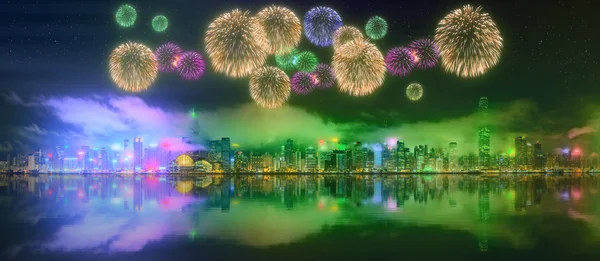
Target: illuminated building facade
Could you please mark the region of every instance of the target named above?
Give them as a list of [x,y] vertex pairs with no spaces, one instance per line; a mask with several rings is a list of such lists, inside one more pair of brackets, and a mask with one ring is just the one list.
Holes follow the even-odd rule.
[[451,171],[455,171],[459,170],[458,157],[458,144],[455,142],[450,142],[449,145],[449,154],[448,158],[449,162],[449,170]]
[[479,168],[486,169],[490,167],[490,131],[487,125],[488,111],[489,103],[487,97],[481,97],[479,101],[479,113],[483,121],[480,126],[478,132],[478,144],[479,158],[478,156]]
[[230,138],[225,138],[225,137],[221,139],[221,149],[222,167],[224,172],[228,172],[231,171],[231,145]]
[[306,148],[305,153],[305,163],[306,163],[305,167],[305,171],[310,172],[314,172],[317,168],[317,155],[316,150],[313,146]]
[[142,163],[143,159],[143,140],[141,137],[137,137],[134,139],[133,152],[133,166],[135,171],[140,171],[143,167]]
[[540,170],[544,169],[546,160],[545,155],[543,152],[541,143],[539,141],[537,142],[536,143],[534,149],[534,167],[536,170]]
[[399,171],[406,170],[407,168],[407,155],[404,141],[397,141],[396,154],[396,170]]
[[293,154],[294,148],[294,144],[292,139],[288,139],[285,144],[284,147],[284,154],[286,165],[289,169],[290,168],[295,165],[294,158],[294,152]]
[[527,167],[528,160],[527,159],[527,142],[525,138],[525,137],[520,136],[515,138],[515,161],[518,169],[526,169]]

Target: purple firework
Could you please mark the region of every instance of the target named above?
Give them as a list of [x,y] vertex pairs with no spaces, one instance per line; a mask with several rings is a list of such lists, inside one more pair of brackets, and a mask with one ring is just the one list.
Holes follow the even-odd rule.
[[178,70],[179,74],[183,79],[188,80],[196,80],[200,78],[204,74],[205,68],[205,61],[201,54],[191,51],[189,51],[182,54],[178,62]]
[[439,49],[436,43],[432,40],[428,38],[424,38],[413,41],[408,47],[414,50],[414,54],[417,68],[426,69],[435,67],[439,61],[440,53]]
[[395,47],[390,49],[387,54],[385,58],[385,63],[388,70],[391,74],[395,76],[399,76],[403,77],[408,75],[411,72],[415,65],[415,61],[411,53],[411,49],[404,47]]
[[304,20],[304,31],[306,36],[310,42],[318,46],[325,47],[333,44],[333,33],[342,26],[342,20],[336,11],[328,7],[323,7],[321,6],[313,8],[306,13]]
[[315,87],[323,89],[332,87],[334,84],[335,79],[335,75],[332,69],[329,65],[325,64],[318,64],[318,65],[311,75],[313,78],[314,83],[315,81]]
[[159,71],[166,72],[172,72],[176,71],[178,61],[183,52],[181,48],[173,42],[168,42],[156,48],[155,55],[158,63],[158,67]]
[[313,77],[311,73],[305,72],[298,72],[294,74],[294,75],[291,79],[291,86],[293,91],[297,94],[301,95],[305,95],[309,93],[315,87],[315,83]]

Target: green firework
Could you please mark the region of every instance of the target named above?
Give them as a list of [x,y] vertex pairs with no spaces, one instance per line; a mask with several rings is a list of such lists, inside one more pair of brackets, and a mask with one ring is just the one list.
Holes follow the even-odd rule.
[[168,26],[168,20],[165,16],[161,15],[157,15],[159,16],[154,17],[152,21],[152,25],[153,29],[157,32],[162,32],[166,30]]
[[296,49],[292,48],[289,52],[281,54],[277,54],[275,57],[276,62],[279,67],[285,71],[291,71],[295,69],[296,69],[296,65],[294,63],[294,59],[296,59],[300,52]]
[[308,72],[312,72],[317,67],[318,61],[318,60],[315,54],[311,52],[306,51],[301,53],[293,60],[294,65],[295,64],[299,71]]
[[366,33],[368,37],[374,40],[377,40],[382,38],[386,35],[388,28],[387,22],[382,18],[378,16],[373,16],[375,17],[370,18],[365,27]]
[[137,15],[136,11],[132,6],[128,5],[122,5],[117,11],[115,15],[117,23],[122,26],[125,27],[130,27],[134,24],[137,17]]

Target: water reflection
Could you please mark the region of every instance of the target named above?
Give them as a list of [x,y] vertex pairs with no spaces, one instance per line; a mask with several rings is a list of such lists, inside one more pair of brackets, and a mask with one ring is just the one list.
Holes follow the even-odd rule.
[[[526,248],[534,246],[539,235],[533,235],[510,217],[562,216],[586,224],[593,235],[589,240],[598,243],[600,209],[599,200],[600,179],[590,175],[571,176],[517,175],[482,176],[454,175],[400,175],[378,176],[370,175],[248,176],[92,176],[43,176],[36,177],[0,177],[1,209],[15,218],[33,224],[43,219],[65,220],[55,230],[43,240],[28,241],[29,245],[45,249],[65,251],[139,251],[151,241],[159,241],[169,236],[190,239],[210,239],[231,240],[248,246],[263,247],[306,240],[307,235],[325,233],[324,228],[335,226],[349,227],[382,222],[414,226],[428,226],[469,232],[473,237],[473,246],[484,252],[493,247],[489,242],[504,242],[515,248]],[[396,236],[397,230],[379,232]]]

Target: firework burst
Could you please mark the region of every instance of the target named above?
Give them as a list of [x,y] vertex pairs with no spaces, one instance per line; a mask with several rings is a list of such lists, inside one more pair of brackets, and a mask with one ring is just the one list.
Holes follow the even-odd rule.
[[432,68],[436,66],[439,60],[439,49],[436,44],[433,40],[426,38],[416,40],[409,44],[408,48],[412,49],[412,55],[415,61],[415,64],[417,68],[425,69]]
[[305,72],[298,72],[294,74],[294,75],[291,79],[291,87],[293,91],[297,94],[301,95],[305,95],[312,91],[314,89],[315,85],[314,77],[309,73]]
[[132,27],[135,22],[137,17],[137,13],[135,9],[132,6],[128,5],[122,5],[117,11],[115,15],[115,16],[117,23],[123,27]]
[[392,75],[397,76],[403,77],[408,75],[413,69],[415,65],[415,58],[413,55],[414,51],[408,48],[404,47],[395,47],[390,49],[386,55],[385,59],[385,63],[388,70]]
[[417,83],[411,83],[406,89],[406,95],[409,100],[414,101],[418,101],[423,95],[423,86]]
[[312,73],[311,76],[315,79],[313,79],[315,83],[315,87],[323,89],[332,87],[334,84],[335,79],[335,75],[332,68],[328,65],[326,64],[318,64],[316,68]]
[[250,79],[250,93],[253,100],[262,107],[269,108],[277,108],[283,106],[289,97],[291,90],[289,77],[279,68],[269,66],[265,66],[255,70]]
[[200,78],[204,74],[205,70],[205,61],[201,54],[191,51],[189,51],[182,54],[179,60],[177,69],[179,74],[183,79],[188,80],[196,80]]
[[340,90],[354,96],[362,96],[370,94],[383,84],[386,69],[383,56],[379,50],[372,44],[366,41],[362,40],[360,41],[353,41],[342,46],[334,53],[332,65]]
[[503,44],[503,40],[496,25],[488,13],[484,13],[481,7],[474,8],[470,5],[466,5],[461,8],[454,10],[440,21],[436,29],[435,40],[439,48],[442,67],[447,71],[466,78],[479,76],[498,63],[501,55]]
[[176,70],[180,57],[183,52],[181,48],[176,44],[171,42],[167,42],[156,49],[155,54],[158,63],[158,67],[159,71],[166,72],[173,72]]
[[216,72],[223,73],[228,76],[236,78],[244,77],[250,75],[257,68],[263,65],[266,60],[267,56],[268,41],[261,26],[259,26],[255,19],[250,16],[248,11],[243,12],[237,9],[227,13],[223,14],[210,24],[206,33],[205,42],[208,55]]
[[318,46],[324,47],[332,45],[333,41],[333,33],[342,26],[342,20],[336,11],[328,7],[315,7],[307,12],[304,19],[304,29],[306,37],[308,38],[310,42]]
[[152,25],[153,29],[157,32],[162,32],[166,30],[168,26],[168,19],[164,16],[163,15],[159,15],[159,16],[154,17],[152,21]]
[[367,23],[365,27],[365,30],[368,37],[374,40],[377,40],[382,38],[387,34],[388,26],[386,21],[382,18],[378,16],[373,16],[375,17],[370,18]]
[[302,52],[295,57],[294,58],[292,63],[296,66],[299,71],[308,72],[309,72],[313,71],[316,67],[318,63],[318,59],[314,53],[306,51],[307,52]]
[[284,7],[273,6],[264,9],[257,14],[257,20],[259,24],[265,32],[269,45],[268,52],[271,54],[281,54],[287,52],[299,44],[302,32],[302,26],[297,16],[290,10]]
[[295,65],[294,61],[300,53],[297,49],[293,48],[292,47],[289,51],[282,53],[276,55],[275,58],[277,65],[282,69],[286,71],[290,71],[296,69],[296,65]]
[[334,49],[336,49],[346,43],[356,40],[362,40],[363,38],[362,34],[357,28],[349,26],[343,26],[341,27],[335,31],[333,37],[333,45]]
[[111,53],[109,63],[109,70],[112,78],[119,88],[131,92],[140,92],[146,90],[154,81],[157,75],[158,67],[155,55],[150,48],[138,43],[129,42],[119,46]]

